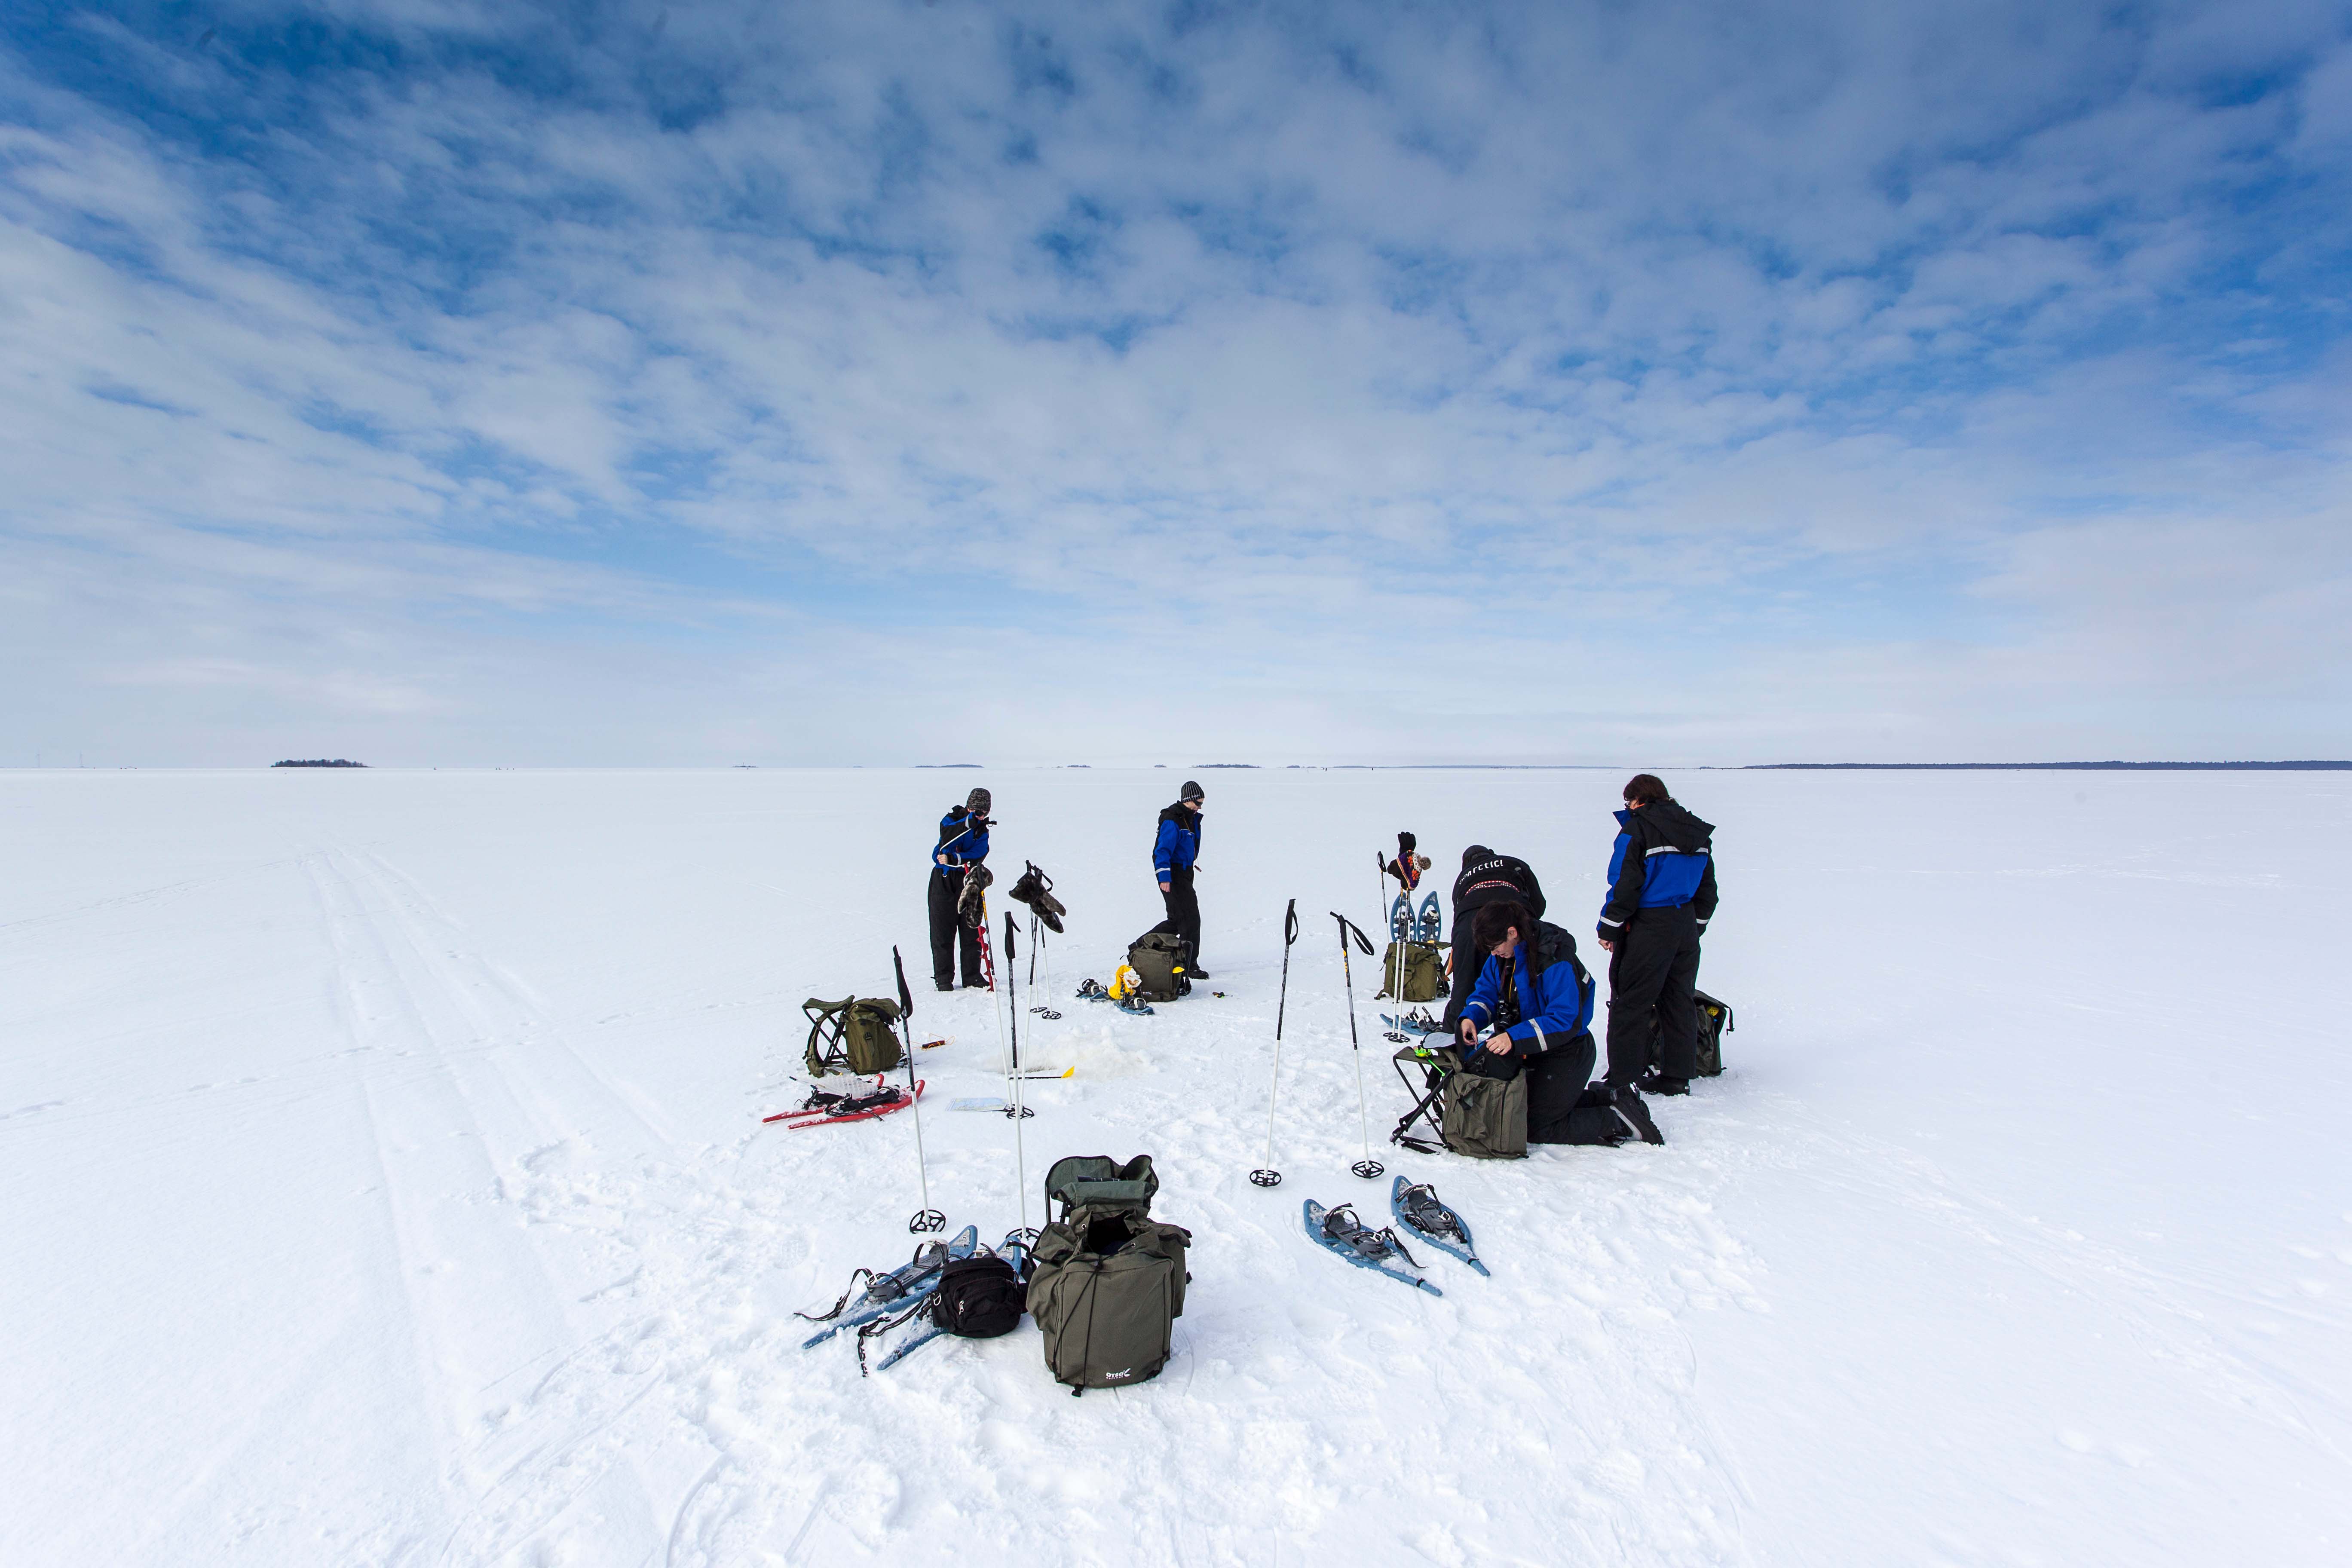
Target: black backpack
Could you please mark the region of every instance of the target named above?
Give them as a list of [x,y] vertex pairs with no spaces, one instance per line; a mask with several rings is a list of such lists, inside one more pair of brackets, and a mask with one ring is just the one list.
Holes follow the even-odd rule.
[[947,1333],[966,1338],[999,1337],[1014,1331],[1024,1312],[1025,1286],[1013,1266],[1001,1256],[985,1254],[950,1262],[943,1269],[939,1286],[926,1300],[924,1317]]

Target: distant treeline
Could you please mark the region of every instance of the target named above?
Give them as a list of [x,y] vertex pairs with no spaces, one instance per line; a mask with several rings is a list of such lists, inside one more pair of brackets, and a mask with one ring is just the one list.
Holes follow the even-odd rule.
[[277,768],[364,768],[366,763],[343,759],[282,760],[270,764]]
[[2103,761],[2019,763],[1805,763],[1750,765],[1750,770],[1943,771],[2352,771],[2352,761],[2328,760],[2291,761],[2152,762]]

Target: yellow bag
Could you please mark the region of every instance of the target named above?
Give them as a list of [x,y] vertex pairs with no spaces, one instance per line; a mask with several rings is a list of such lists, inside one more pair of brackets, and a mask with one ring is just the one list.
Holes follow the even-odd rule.
[[1122,963],[1116,968],[1109,990],[1109,994],[1114,1001],[1120,1001],[1136,994],[1140,984],[1139,978],[1129,965]]

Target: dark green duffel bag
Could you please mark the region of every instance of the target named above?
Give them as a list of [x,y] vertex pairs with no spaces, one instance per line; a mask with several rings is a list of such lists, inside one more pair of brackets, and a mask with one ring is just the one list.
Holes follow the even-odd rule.
[[812,997],[803,1004],[803,1011],[812,1022],[803,1060],[812,1078],[837,1072],[878,1076],[898,1067],[904,1056],[896,1029],[901,1013],[895,1000],[850,997],[833,1003]]
[[1067,1157],[1055,1163],[1045,1180],[1049,1202],[1061,1205],[1061,1214],[1044,1228],[1034,1249],[1026,1304],[1043,1336],[1046,1363],[1055,1378],[1076,1391],[1144,1382],[1160,1374],[1171,1353],[1173,1321],[1183,1310],[1190,1232],[1151,1220],[1147,1210],[1159,1184],[1149,1156],[1139,1155],[1121,1165],[1107,1157]]

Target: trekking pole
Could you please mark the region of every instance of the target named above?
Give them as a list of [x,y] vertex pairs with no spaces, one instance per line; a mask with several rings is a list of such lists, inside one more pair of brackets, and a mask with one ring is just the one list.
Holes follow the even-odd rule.
[[1369,957],[1375,950],[1361,930],[1336,911],[1330,911],[1339,928],[1339,939],[1349,1013],[1351,1049],[1355,1057],[1364,1158],[1351,1166],[1351,1173],[1363,1179],[1376,1179],[1384,1173],[1384,1166],[1370,1157],[1369,1140],[1369,1117],[1355,1014],[1353,1009],[1351,963],[1349,946],[1350,937]]
[[943,1231],[947,1222],[942,1212],[933,1209],[929,1203],[927,1164],[920,1123],[919,1088],[914,1075],[914,1047],[911,1040],[910,1021],[914,1005],[898,948],[893,944],[893,963],[901,1005],[901,1035],[908,1081],[909,1108],[914,1119],[922,1206],[908,1223],[909,1232],[917,1234]]
[[[1034,994],[1050,997],[1052,989],[1050,958],[1045,942],[1045,931],[1043,915],[1033,912],[1030,923],[1032,944],[1030,977]],[[1030,1011],[1048,1020],[1058,1020],[1063,1015],[1049,1003],[1033,1003]],[[1046,988],[1041,993],[1036,990],[1036,977],[1042,957]]]
[[1020,1068],[1018,1058],[1017,993],[1014,989],[1015,921],[1009,910],[1005,913],[1004,941],[1007,963],[1008,1005],[1012,1021],[1011,1031],[1009,1087],[1012,1102],[1009,1113],[1015,1130],[1016,1163],[1021,1226],[1019,1233],[1025,1243],[1035,1238],[1026,1221],[1025,1153],[1021,1121],[1029,1114],[1022,1103]]
[[1273,1073],[1269,1092],[1269,1123],[1265,1167],[1253,1171],[1249,1178],[1254,1184],[1267,1188],[1279,1184],[1282,1176],[1272,1165],[1279,1077],[1280,1047],[1286,999],[1286,979],[1290,947],[1297,940],[1299,928],[1295,908],[1296,900],[1288,900],[1285,918],[1283,966],[1274,1055]]

